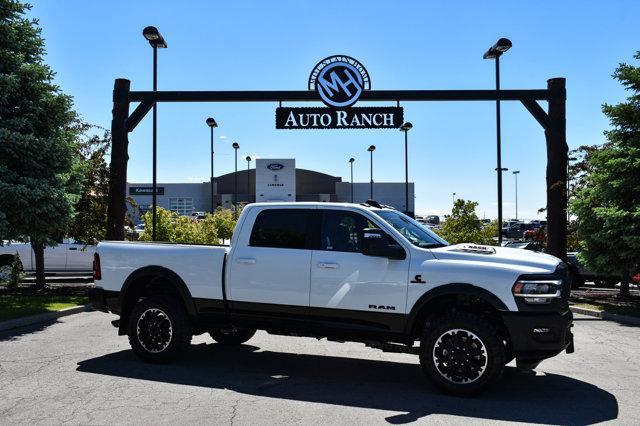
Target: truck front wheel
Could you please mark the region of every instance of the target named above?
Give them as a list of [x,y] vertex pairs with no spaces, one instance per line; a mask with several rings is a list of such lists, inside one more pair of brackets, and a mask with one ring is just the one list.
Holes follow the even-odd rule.
[[423,371],[433,384],[441,390],[446,393],[458,396],[470,396],[480,393],[501,375],[505,362],[505,352],[503,340],[496,329],[479,315],[463,312],[456,312],[442,316],[426,328],[421,344],[420,353],[420,361]]
[[174,360],[181,354],[190,343],[192,335],[188,318],[181,304],[170,297],[164,296],[150,296],[139,301],[132,311],[128,323],[128,333],[130,345],[135,353],[145,361],[155,363],[166,363]]
[[256,329],[233,327],[229,327],[227,328],[220,328],[212,330],[209,333],[212,338],[217,342],[223,345],[234,346],[242,344],[251,339],[256,332]]

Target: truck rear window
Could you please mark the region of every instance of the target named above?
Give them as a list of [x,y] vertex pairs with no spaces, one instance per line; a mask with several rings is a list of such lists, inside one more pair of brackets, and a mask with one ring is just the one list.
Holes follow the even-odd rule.
[[310,226],[314,210],[302,209],[269,209],[259,213],[254,224],[250,238],[250,245],[260,247],[284,248],[293,249],[307,249],[310,245]]

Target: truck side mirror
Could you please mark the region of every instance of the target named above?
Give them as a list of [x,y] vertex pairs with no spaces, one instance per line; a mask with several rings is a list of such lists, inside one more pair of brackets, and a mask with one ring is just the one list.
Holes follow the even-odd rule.
[[402,260],[406,258],[405,250],[382,230],[377,228],[365,228],[362,233],[363,249],[362,251],[364,255],[371,256],[386,257],[390,259]]

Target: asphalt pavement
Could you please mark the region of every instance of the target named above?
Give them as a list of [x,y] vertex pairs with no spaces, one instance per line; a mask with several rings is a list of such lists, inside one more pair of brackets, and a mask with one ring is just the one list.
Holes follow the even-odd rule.
[[90,312],[69,316],[48,324],[0,333],[0,424],[156,424],[160,423],[271,424],[401,424],[415,422],[482,424],[500,421],[555,424],[587,424],[607,421],[625,424],[640,424],[640,328],[577,315],[574,328],[576,349],[574,354],[563,354],[542,363],[535,373],[518,371],[511,365],[497,384],[482,396],[469,399],[441,395],[423,379],[416,356],[384,353],[356,343],[343,344],[306,338],[273,336],[260,332],[246,344],[237,348],[224,348],[205,335],[194,337],[192,347],[185,358],[173,365],[151,365],[140,362],[130,351],[126,337],[118,337],[110,322],[115,316],[98,312]]

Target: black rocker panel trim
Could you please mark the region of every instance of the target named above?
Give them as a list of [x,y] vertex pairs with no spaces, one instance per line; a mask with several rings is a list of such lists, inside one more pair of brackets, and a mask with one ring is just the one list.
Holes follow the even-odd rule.
[[229,301],[230,320],[260,329],[273,330],[308,331],[312,334],[331,332],[327,334],[335,334],[356,332],[366,336],[379,334],[390,335],[403,333],[406,318],[405,314],[375,312],[329,308],[233,301]]

